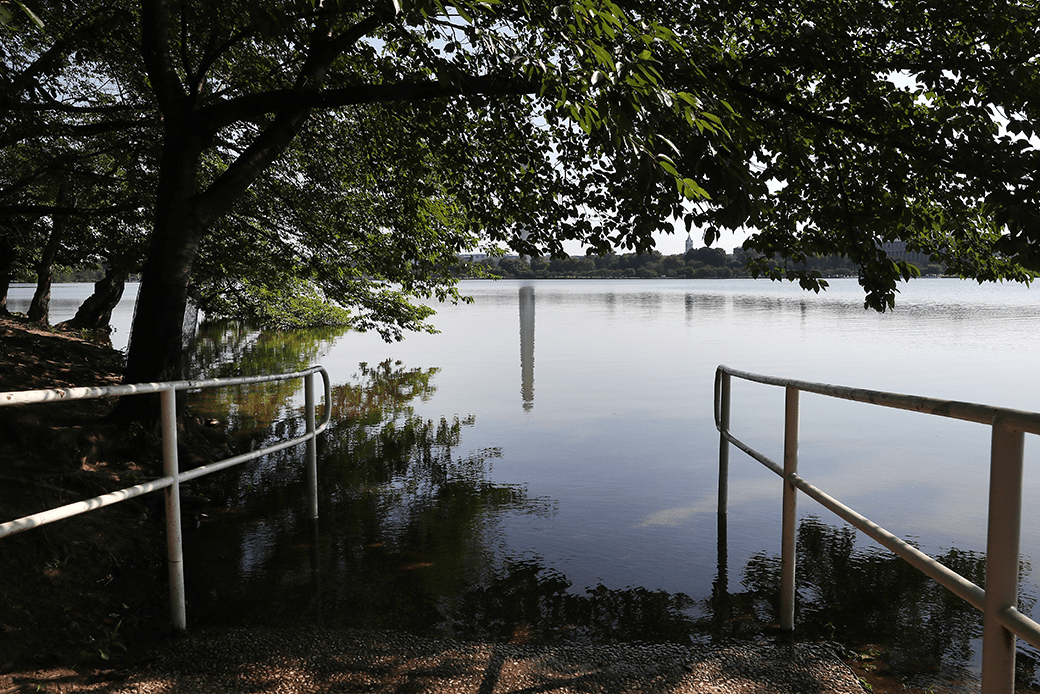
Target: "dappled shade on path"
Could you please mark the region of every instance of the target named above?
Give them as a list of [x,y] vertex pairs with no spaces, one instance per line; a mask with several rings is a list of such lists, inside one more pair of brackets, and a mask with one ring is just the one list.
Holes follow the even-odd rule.
[[861,694],[863,690],[854,674],[825,647],[805,644],[709,647],[666,644],[628,644],[544,647],[466,642],[415,637],[395,632],[371,632],[347,630],[311,630],[231,629],[199,632],[167,645],[147,669],[128,675],[123,681],[77,681],[73,678],[23,676],[0,685],[21,686],[21,691],[135,693],[216,692],[420,692],[462,694],[638,692],[642,694],[666,693],[771,694]]

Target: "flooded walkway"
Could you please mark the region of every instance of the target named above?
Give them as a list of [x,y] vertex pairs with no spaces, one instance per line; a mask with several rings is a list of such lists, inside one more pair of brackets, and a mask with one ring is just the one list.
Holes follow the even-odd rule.
[[740,646],[717,648],[655,644],[531,647],[522,645],[475,643],[415,637],[398,633],[327,630],[220,629],[199,632],[174,641],[159,651],[155,659],[137,671],[87,677],[57,670],[0,677],[0,692],[38,691],[59,694],[75,692],[124,693],[267,692],[289,694],[319,692],[466,694],[586,693],[697,694],[864,694],[857,676],[825,647],[808,644]]

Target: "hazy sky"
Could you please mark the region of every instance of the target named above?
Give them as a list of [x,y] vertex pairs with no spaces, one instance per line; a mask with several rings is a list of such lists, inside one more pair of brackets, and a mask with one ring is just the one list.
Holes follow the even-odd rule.
[[[683,227],[681,223],[677,226],[682,230],[671,234],[654,234],[656,249],[664,255],[674,255],[684,253],[687,234]],[[732,253],[734,248],[739,248],[751,232],[740,232],[736,233],[723,230],[721,238],[713,246],[724,250],[728,253]],[[584,250],[577,242],[566,242],[564,246],[566,251],[573,256],[579,256],[584,255]],[[691,235],[693,239],[695,249],[704,246],[703,239],[700,232],[694,229]],[[622,253],[628,252],[622,249]]]

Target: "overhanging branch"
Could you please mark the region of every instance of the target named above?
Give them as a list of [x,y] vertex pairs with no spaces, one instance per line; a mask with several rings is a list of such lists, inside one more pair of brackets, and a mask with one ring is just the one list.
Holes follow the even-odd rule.
[[881,133],[819,113],[791,101],[741,83],[735,80],[730,80],[729,85],[733,90],[762,103],[766,104],[787,114],[793,115],[812,123],[845,133],[861,140],[890,147],[920,158],[950,172],[984,180],[1001,185],[1018,185],[1021,179],[995,176],[996,169],[977,156],[965,156],[962,152],[956,151],[956,157],[944,156],[934,148],[908,142],[896,133]]
[[294,90],[276,90],[236,98],[201,109],[196,116],[215,131],[239,121],[252,121],[266,114],[295,109],[333,108],[370,103],[418,101],[465,96],[494,96],[535,94],[541,86],[540,82],[515,78],[483,75],[468,78],[460,82],[428,81],[373,85],[359,85],[321,91],[301,92]]
[[118,205],[92,208],[44,205],[16,205],[0,206],[0,217],[31,216],[101,216],[132,211],[139,208],[138,204]]

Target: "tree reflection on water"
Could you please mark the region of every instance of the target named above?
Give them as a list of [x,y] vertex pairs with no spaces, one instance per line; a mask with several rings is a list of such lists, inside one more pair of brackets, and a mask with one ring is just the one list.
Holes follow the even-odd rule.
[[[288,449],[206,479],[194,492],[212,501],[194,513],[195,526],[185,539],[190,618],[199,623],[284,626],[318,624],[530,643],[635,641],[716,642],[776,635],[780,557],[757,553],[742,568],[742,591],[729,592],[724,523],[720,523],[719,571],[710,597],[697,602],[685,594],[645,589],[574,586],[566,575],[544,563],[533,546],[518,556],[507,549],[501,521],[511,514],[554,515],[554,500],[530,496],[524,486],[495,483],[489,479],[498,448],[462,451],[463,432],[475,422],[474,414],[430,419],[417,415],[415,406],[434,395],[437,369],[418,369],[387,361],[376,365],[360,364],[353,378],[332,388],[332,421],[318,443],[320,528],[311,525],[303,492],[303,447]],[[965,603],[888,552],[855,546],[855,530],[804,517],[798,533],[798,606],[796,639],[837,641],[853,649],[875,644],[886,654],[887,667],[906,680],[926,687],[936,682],[975,681],[981,615]],[[282,332],[272,338],[237,324],[222,324],[204,329],[195,377],[287,371],[314,364],[337,334],[334,330]],[[196,414],[226,422],[240,452],[304,432],[298,382],[194,394],[190,406]],[[936,559],[982,586],[984,557],[952,548]],[[1019,653],[1019,683],[1036,683],[1037,662],[1027,651]]]
[[[883,663],[892,673],[915,686],[928,687],[938,683],[977,682],[982,630],[982,613],[893,554],[879,547],[856,547],[856,531],[848,526],[831,526],[810,515],[800,520],[797,538],[796,632],[799,637],[840,643],[849,649],[883,654]],[[710,628],[718,635],[746,636],[759,629],[775,628],[779,621],[780,557],[761,553],[752,556],[743,569],[742,592],[729,594],[721,587],[726,581],[717,581],[710,603]],[[985,555],[954,548],[933,557],[977,585],[984,585]],[[1037,683],[1037,662],[1028,649],[1020,650],[1017,660],[1019,684]],[[1033,601],[1023,596],[1021,605],[1028,613]]]
[[[210,479],[197,491],[213,503],[201,511],[186,546],[193,619],[210,623],[287,625],[307,622],[525,642],[639,640],[688,642],[695,621],[687,614],[695,603],[688,596],[638,588],[615,590],[600,586],[577,592],[566,576],[530,556],[507,556],[499,526],[505,514],[553,515],[556,506],[551,499],[532,498],[522,486],[494,483],[487,479],[500,450],[487,448],[460,454],[462,431],[474,424],[474,415],[429,420],[415,414],[414,405],[433,396],[435,369],[410,369],[397,362],[361,364],[350,382],[333,387],[331,424],[318,442],[320,528],[315,541],[302,497],[302,449],[288,449]],[[302,413],[290,404],[299,385],[275,384],[196,394],[190,406],[196,414],[226,421],[240,451],[303,433]],[[238,324],[221,324],[203,331],[203,354],[196,377],[294,370],[315,361],[333,336],[326,331],[291,332],[294,347],[287,350],[274,339],[266,350],[263,336]]]

